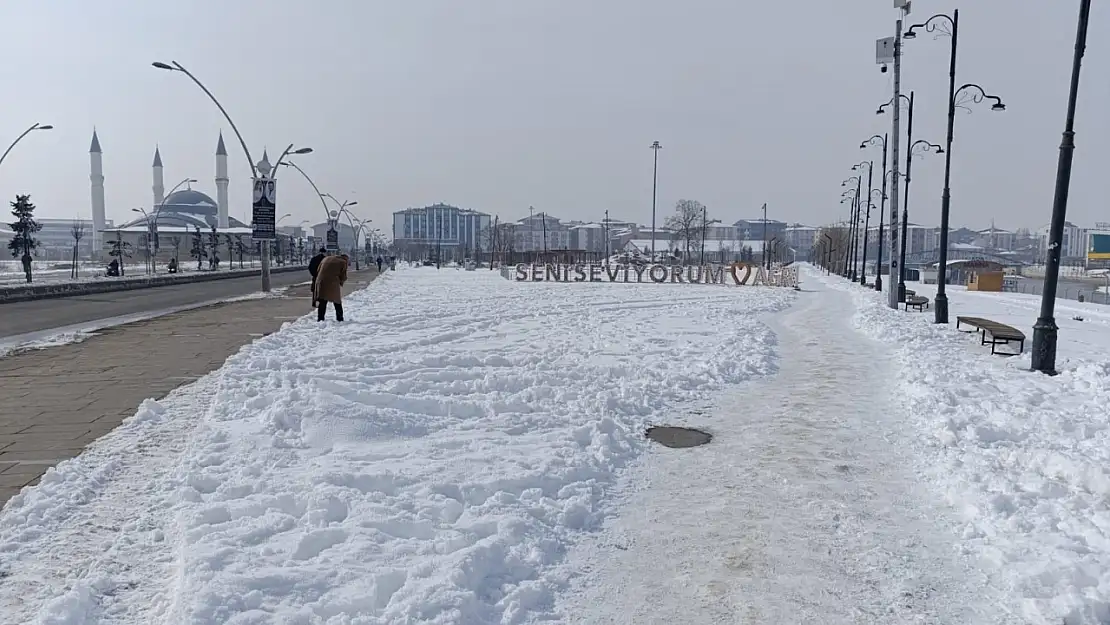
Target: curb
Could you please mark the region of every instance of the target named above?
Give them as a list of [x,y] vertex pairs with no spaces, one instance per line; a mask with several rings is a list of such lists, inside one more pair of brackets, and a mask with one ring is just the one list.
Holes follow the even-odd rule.
[[[0,304],[104,293],[133,290],[220,280],[261,276],[261,268],[252,270],[236,270],[220,272],[156,276],[144,278],[97,282],[75,282],[17,287],[8,289],[0,289]],[[294,266],[271,267],[271,274],[287,273],[297,271],[307,271],[307,264]]]

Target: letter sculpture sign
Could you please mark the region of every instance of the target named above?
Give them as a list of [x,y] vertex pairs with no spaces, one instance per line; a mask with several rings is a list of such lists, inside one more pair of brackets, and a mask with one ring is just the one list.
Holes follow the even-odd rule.
[[797,266],[774,265],[768,270],[757,264],[736,262],[729,265],[691,265],[687,266],[615,264],[610,265],[594,264],[517,264],[511,278],[518,282],[597,282],[620,283],[669,283],[750,286],[777,286],[798,288],[799,282]]

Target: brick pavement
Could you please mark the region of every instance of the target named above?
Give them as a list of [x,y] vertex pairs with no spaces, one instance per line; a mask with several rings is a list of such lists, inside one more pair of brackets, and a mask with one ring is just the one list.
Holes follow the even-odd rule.
[[[308,286],[291,288],[286,297],[223,303],[102,330],[84,342],[15,354],[0,359],[0,507],[26,485],[34,484],[49,467],[80,454],[85,446],[115,428],[147,398],[162,398],[171,391],[218,368],[243,345],[280,328],[282,324],[315,311],[310,308]],[[362,288],[378,275],[372,270],[352,273],[345,292]],[[157,353],[157,363],[137,356]]]

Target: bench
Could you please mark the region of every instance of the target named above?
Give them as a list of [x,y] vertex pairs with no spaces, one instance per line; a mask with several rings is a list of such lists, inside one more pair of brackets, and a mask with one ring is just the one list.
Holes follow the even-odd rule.
[[914,297],[917,293],[913,290],[905,289],[904,294],[907,298],[910,297]]
[[925,297],[913,295],[915,296],[907,296],[904,303],[907,311],[912,307],[920,312],[929,307],[929,299]]
[[[1025,337],[1024,333],[1013,327],[983,318],[959,316],[957,320],[957,331],[963,325],[970,326],[976,328],[970,332],[979,332],[981,336],[981,345],[991,344],[991,355],[1000,354],[996,351],[997,345],[1008,345],[1013,342],[1019,343],[1019,350],[1018,354],[1000,353],[1003,355],[1019,355],[1023,353]],[[990,339],[986,338],[990,334]]]

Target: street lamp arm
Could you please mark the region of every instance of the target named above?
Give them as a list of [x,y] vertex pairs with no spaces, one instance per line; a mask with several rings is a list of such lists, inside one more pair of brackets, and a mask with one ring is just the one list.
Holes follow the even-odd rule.
[[938,154],[944,153],[943,147],[937,144],[935,144],[923,139],[919,139],[910,146],[911,154],[918,146],[922,146],[920,152],[927,152],[932,151]]
[[857,171],[864,166],[866,166],[870,169],[873,165],[868,161],[863,161],[853,166],[852,169]]
[[[886,108],[893,105],[894,101],[893,95],[892,98],[885,103],[879,106],[876,113],[880,115],[885,113]],[[907,103],[908,105],[912,103],[911,99],[905,94],[899,94],[899,99]]]
[[916,29],[923,28],[928,32],[939,32],[941,37],[943,35],[951,36],[954,22],[953,18],[946,14],[941,13],[933,16],[924,22],[912,25],[907,31],[903,37],[912,39],[916,37]]
[[28,128],[13,141],[0,157],[0,164],[2,164],[4,160],[16,145],[31,132],[40,128],[40,124],[37,122]]
[[[1005,110],[1005,106],[1001,98],[997,96],[989,94],[979,85],[974,83],[967,83],[955,90],[952,97],[952,107],[962,107],[966,102],[979,103],[989,99],[995,101],[990,109],[998,111]],[[961,95],[967,96],[964,99],[960,99]]]
[[244,139],[230,116],[221,104],[207,87],[177,61],[171,61],[173,68],[183,73],[191,79],[212,101],[218,108],[231,127],[241,145],[248,162],[252,175],[257,176],[257,172],[255,164]]
[[294,161],[286,161],[283,165],[289,166],[295,168],[310,184],[320,198],[324,210],[325,212],[326,220],[330,225],[331,219],[330,214],[328,210],[325,198],[313,181],[302,168],[300,168]]
[[[887,140],[886,136],[876,134],[871,137],[865,141],[861,142],[860,148],[865,149],[869,145],[882,145],[883,149],[885,150],[887,146]],[[877,139],[880,143],[875,143]]]

